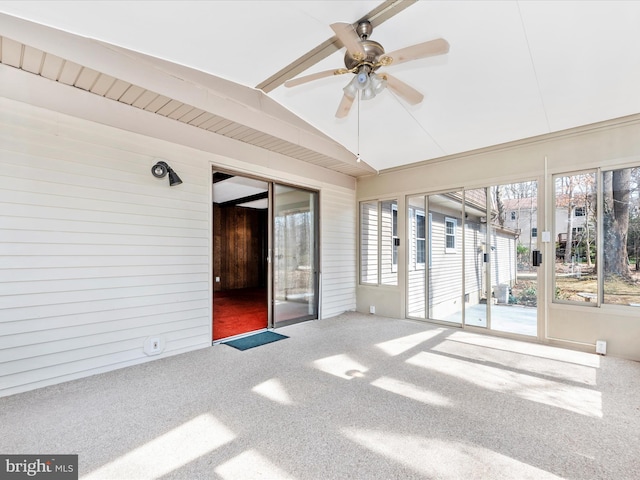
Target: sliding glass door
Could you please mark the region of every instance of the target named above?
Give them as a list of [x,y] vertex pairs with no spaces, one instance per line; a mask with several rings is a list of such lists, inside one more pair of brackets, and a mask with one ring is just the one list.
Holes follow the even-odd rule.
[[493,212],[491,216],[491,286],[493,290],[493,301],[490,312],[490,329],[497,331],[533,336],[538,334],[537,310],[538,300],[538,272],[540,265],[538,254],[540,250],[537,219],[538,215],[538,194],[536,181],[523,182],[491,186],[489,193]]
[[531,181],[436,194],[410,196],[407,201],[407,316],[531,336],[537,335],[537,305],[539,250],[537,220],[537,182]]
[[487,188],[465,190],[465,220],[464,237],[465,273],[464,279],[465,289],[465,325],[469,325],[486,328],[489,310],[492,299],[488,270],[492,250],[488,237],[487,218],[492,218],[487,212]]
[[441,194],[416,196],[408,198],[408,235],[409,239],[407,261],[408,286],[407,297],[408,316],[413,318],[430,319],[448,323],[461,324],[463,311],[461,278],[463,270],[462,227],[462,192],[451,192]]
[[289,186],[273,184],[273,193],[273,324],[277,327],[305,320],[317,318],[318,310],[318,197],[318,193]]

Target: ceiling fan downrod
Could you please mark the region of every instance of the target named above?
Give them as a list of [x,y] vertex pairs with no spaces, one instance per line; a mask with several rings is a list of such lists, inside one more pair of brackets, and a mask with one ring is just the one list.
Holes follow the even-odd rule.
[[373,30],[373,27],[370,22],[365,20],[359,23],[356,29],[356,33],[357,33],[361,40],[366,40],[371,34]]

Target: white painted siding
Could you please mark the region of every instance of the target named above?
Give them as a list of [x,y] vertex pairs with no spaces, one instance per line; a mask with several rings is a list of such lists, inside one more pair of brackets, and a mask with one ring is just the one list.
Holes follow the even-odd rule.
[[465,294],[468,295],[468,304],[473,305],[479,303],[484,296],[484,287],[483,283],[485,278],[485,266],[483,257],[485,249],[486,237],[486,225],[468,220],[465,224]]
[[[485,265],[483,260],[486,238],[486,225],[471,220],[465,221],[464,249],[463,245],[461,219],[445,212],[430,212],[430,241],[432,264],[429,270],[430,278],[430,318],[443,319],[460,311],[461,299],[462,258],[464,252],[465,270],[465,291],[470,305],[477,304],[484,297]],[[409,231],[408,260],[408,291],[407,312],[410,317],[425,318],[425,279],[424,270],[415,269],[415,238],[416,232],[415,209],[409,210],[408,227]],[[515,238],[511,234],[494,230],[492,236],[492,286],[503,284],[513,285],[515,280],[516,266]],[[445,244],[445,218],[453,218],[456,222],[456,253],[446,251]]]
[[[432,251],[432,265],[429,271],[429,301],[430,317],[436,319],[444,319],[454,313],[462,311],[461,294],[462,262],[463,256],[461,219],[437,212],[431,212],[431,231],[430,244]],[[445,241],[445,217],[457,219],[455,232],[456,238],[456,247],[455,252],[447,252]]]
[[327,186],[321,193],[320,199],[321,237],[321,257],[322,273],[321,314],[322,318],[328,318],[356,308],[355,297],[357,270],[356,239],[356,230],[357,220],[355,190]]
[[[416,209],[410,207],[407,221],[409,233],[409,240],[407,248],[408,254],[408,264],[407,268],[408,274],[408,284],[407,289],[408,293],[407,304],[407,312],[408,316],[420,318],[426,318],[425,311],[425,299],[426,293],[425,289],[426,283],[426,266],[416,264],[416,257],[417,253],[416,242],[417,224],[416,220]],[[426,240],[428,243],[429,220],[429,216],[425,220]],[[417,210],[421,213],[424,214],[424,210]],[[425,264],[428,266],[428,257]]]
[[[146,360],[142,345],[148,336],[158,337],[164,345],[164,356],[210,345],[209,264],[209,216],[207,178],[191,178],[178,188],[170,188],[166,179],[158,181],[151,176],[147,165],[153,159],[116,145],[117,139],[86,138],[80,130],[66,129],[47,120],[16,116],[3,116],[0,132],[0,166],[5,173],[0,178],[0,296],[1,333],[0,338],[0,394],[8,394]],[[176,158],[169,162],[184,177],[189,177],[189,169]]]
[[506,232],[501,232],[494,230],[492,234],[492,286],[504,284],[511,286],[515,283],[516,277],[517,262],[516,255],[516,241],[514,236]]

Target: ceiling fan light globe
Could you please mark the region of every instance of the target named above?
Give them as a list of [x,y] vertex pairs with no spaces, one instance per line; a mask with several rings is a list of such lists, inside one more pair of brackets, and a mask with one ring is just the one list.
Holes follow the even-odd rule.
[[349,97],[351,98],[355,98],[359,89],[356,86],[356,77],[354,77],[343,89],[344,94]]
[[361,97],[362,100],[369,100],[375,98],[376,94],[376,92],[372,86],[368,85],[367,87],[362,90]]
[[386,87],[386,79],[376,74],[372,74],[370,78],[370,83],[372,88],[376,94],[377,94],[383,91]]

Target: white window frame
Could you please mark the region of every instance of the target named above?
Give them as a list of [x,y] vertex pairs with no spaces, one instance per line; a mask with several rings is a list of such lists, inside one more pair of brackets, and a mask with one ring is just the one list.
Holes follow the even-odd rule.
[[[444,224],[445,246],[445,253],[457,253],[457,219],[449,217],[445,217]],[[447,229],[448,224],[452,224],[453,228],[452,229],[453,233],[448,233],[448,227]],[[453,239],[453,247],[448,247],[449,242],[448,241],[449,237]]]
[[[375,200],[361,201],[359,208],[358,230],[359,240],[359,284],[377,286],[398,286],[398,280],[397,264],[399,260],[398,256],[395,265],[393,261],[393,250],[399,248],[394,246],[393,225],[389,233],[386,217],[383,221],[383,206],[387,203],[391,203],[393,211],[397,211],[397,199],[390,200]],[[377,212],[374,221],[366,224],[366,230],[363,226],[363,218],[373,217],[373,211]],[[388,251],[387,238],[391,238],[391,263],[386,260]],[[364,206],[368,207],[367,217],[363,217]],[[385,208],[384,215],[386,216],[388,212]],[[367,262],[364,264],[365,254]],[[398,232],[396,228],[396,237]]]

